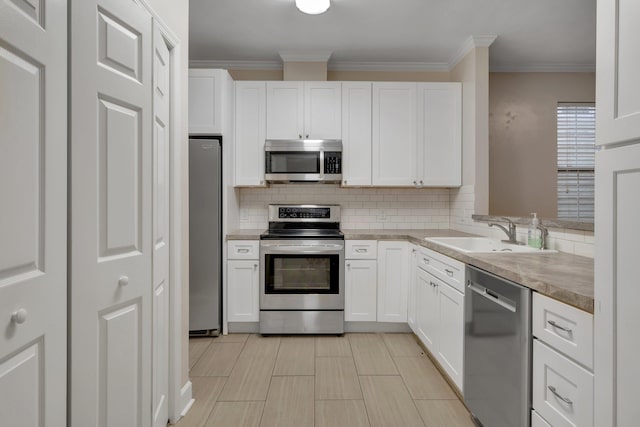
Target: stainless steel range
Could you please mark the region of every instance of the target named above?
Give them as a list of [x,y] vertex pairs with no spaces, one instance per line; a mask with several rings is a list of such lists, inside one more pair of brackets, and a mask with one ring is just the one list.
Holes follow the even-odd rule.
[[340,207],[336,205],[269,205],[269,229],[261,235],[260,248],[260,334],[342,334],[344,329],[344,236],[339,229]]

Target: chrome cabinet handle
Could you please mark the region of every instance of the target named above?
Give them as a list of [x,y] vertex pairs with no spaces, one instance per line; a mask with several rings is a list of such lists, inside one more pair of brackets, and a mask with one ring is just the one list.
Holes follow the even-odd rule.
[[249,251],[249,249],[243,248],[239,248],[238,251],[238,253],[248,253]]
[[309,140],[309,134],[308,134],[305,136],[307,140],[308,138]]
[[430,282],[431,286],[436,287],[437,289],[438,285],[438,284],[433,282]]
[[299,134],[299,139],[302,139],[302,134]]
[[420,182],[420,185],[423,185],[423,180],[418,181]]
[[128,285],[129,283],[129,278],[126,276],[121,276],[118,281],[118,285],[123,287]]
[[349,268],[351,268],[351,264],[349,263],[347,264],[347,268],[351,269]]
[[415,187],[417,185],[417,181],[414,180],[413,183]]
[[449,275],[447,276],[453,277],[453,273],[455,273],[451,270],[447,269],[445,269],[445,272]]
[[548,386],[548,388],[554,395],[567,404],[571,405],[574,403],[568,398],[564,397],[558,393],[555,387],[553,386]]
[[569,333],[572,333],[572,329],[566,328],[558,324],[554,321],[553,320],[549,320],[546,322],[555,328],[556,328]]
[[344,180],[344,184],[347,185],[347,180]]
[[357,248],[355,251],[358,253],[365,253],[368,251],[365,249],[361,248]]
[[256,270],[258,266],[258,264],[254,264],[254,270]]
[[18,324],[23,324],[27,319],[27,310],[23,308],[22,308],[12,313],[11,320],[13,323]]
[[423,258],[423,262],[426,264],[429,264],[430,262],[431,261],[427,258]]

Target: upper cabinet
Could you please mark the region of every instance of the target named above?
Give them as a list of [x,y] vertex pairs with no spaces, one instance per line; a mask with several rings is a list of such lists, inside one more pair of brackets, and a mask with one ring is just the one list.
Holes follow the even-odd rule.
[[368,82],[342,82],[342,131],[343,153],[342,161],[343,177],[343,186],[371,186],[371,169],[372,119],[371,111],[372,105],[372,84]]
[[461,83],[373,83],[372,184],[381,186],[452,187],[461,185]]
[[407,186],[416,185],[416,162],[417,128],[416,124],[417,116],[417,88],[416,83],[373,83],[372,136],[372,184],[383,186]]
[[226,70],[216,69],[189,69],[189,134],[223,134],[225,129],[225,119],[230,113],[227,109],[228,94],[226,93],[232,84],[232,79]]
[[628,142],[640,139],[640,79],[640,59],[639,50],[640,30],[637,24],[640,13],[637,0],[602,0],[597,2],[597,13],[596,98],[597,102],[596,125],[597,133],[596,144],[605,145]]
[[264,158],[264,147],[266,131],[266,83],[262,81],[240,81],[235,83],[235,164],[234,173],[235,177],[234,186],[256,186],[265,185],[264,178],[265,163]]
[[417,180],[419,186],[444,186],[448,187],[461,185],[462,173],[461,167],[462,150],[461,83],[418,83],[418,149]]
[[266,82],[267,95],[266,134],[266,139],[341,139],[341,82],[277,82]]

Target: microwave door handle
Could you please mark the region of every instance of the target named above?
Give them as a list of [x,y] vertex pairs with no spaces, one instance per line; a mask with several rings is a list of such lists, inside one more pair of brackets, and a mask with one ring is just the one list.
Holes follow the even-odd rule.
[[319,153],[319,159],[320,163],[319,174],[320,174],[319,179],[322,180],[324,179],[325,171],[325,153],[323,149],[321,149]]

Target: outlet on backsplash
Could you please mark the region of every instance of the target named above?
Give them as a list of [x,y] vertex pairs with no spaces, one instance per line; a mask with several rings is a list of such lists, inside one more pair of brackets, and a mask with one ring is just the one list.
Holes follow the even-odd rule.
[[380,212],[378,216],[378,221],[383,222],[387,222],[388,220],[388,216],[387,211],[383,209],[384,210],[380,210]]

